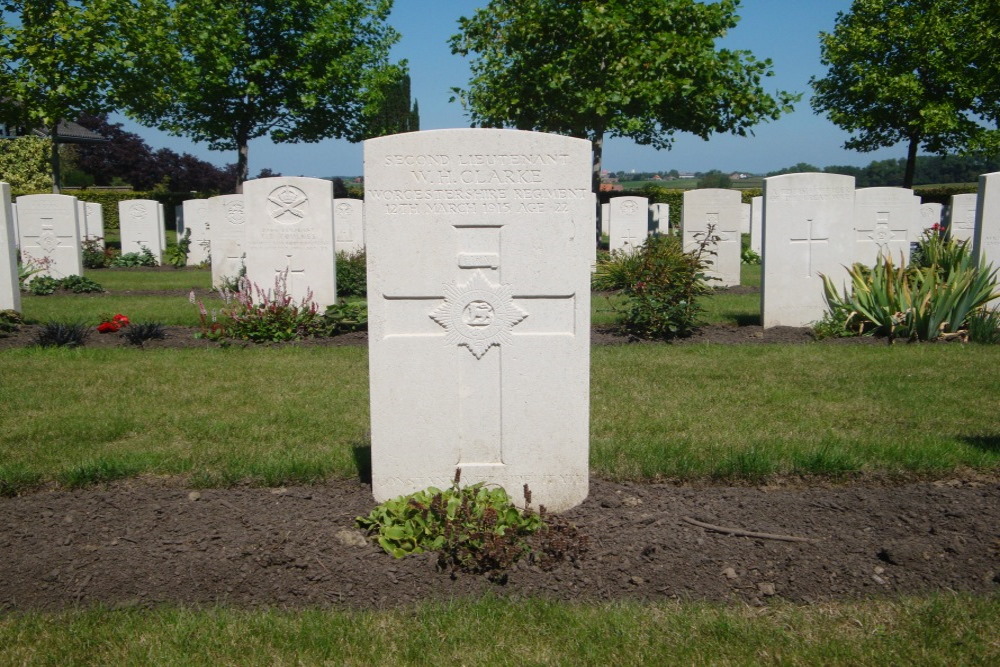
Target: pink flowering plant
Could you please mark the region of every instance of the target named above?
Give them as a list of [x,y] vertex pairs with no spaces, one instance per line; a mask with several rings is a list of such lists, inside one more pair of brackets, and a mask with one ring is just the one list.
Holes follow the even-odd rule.
[[189,300],[198,307],[203,336],[214,339],[230,338],[259,342],[277,342],[297,340],[320,333],[322,326],[322,318],[318,313],[318,305],[313,301],[311,289],[299,302],[294,299],[287,289],[287,271],[276,274],[273,289],[265,289],[245,277],[239,278],[235,292],[223,287],[219,291],[224,304],[220,311],[210,310],[191,293]]

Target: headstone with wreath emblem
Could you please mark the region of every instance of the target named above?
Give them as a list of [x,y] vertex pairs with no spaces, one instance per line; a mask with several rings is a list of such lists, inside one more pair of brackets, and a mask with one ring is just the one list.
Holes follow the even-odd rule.
[[83,274],[81,237],[76,198],[68,195],[40,194],[17,197],[17,201],[20,236],[20,247],[23,263],[33,263],[35,268],[42,269],[34,275],[45,275],[57,278]]
[[372,473],[374,495],[379,502],[431,486],[446,487],[460,467],[462,484],[485,482],[502,486],[521,505],[527,485],[534,503],[559,512],[580,503],[588,493],[590,265],[594,254],[595,201],[590,190],[591,148],[586,140],[516,130],[464,129],[407,133],[365,141],[366,225],[369,321]]
[[207,228],[210,250],[213,286],[219,287],[227,283],[231,283],[241,275],[244,267],[244,245],[246,234],[246,212],[244,202],[244,195],[240,194],[215,196],[206,200],[208,217]]
[[740,284],[740,266],[741,242],[740,229],[742,213],[741,194],[738,190],[708,188],[684,191],[683,206],[681,220],[681,232],[684,251],[693,251],[704,245],[702,259],[706,264],[706,276],[711,280],[707,283],[712,287],[728,287]]
[[10,184],[0,181],[0,310],[21,310],[21,302],[18,278],[16,238],[12,210]]
[[144,249],[148,249],[153,255],[157,263],[161,265],[163,259],[165,230],[163,217],[160,210],[162,205],[154,200],[123,200],[118,203],[119,211],[119,223],[122,254],[135,253],[142,253]]
[[365,245],[364,238],[364,204],[363,200],[348,198],[334,199],[334,218],[335,248],[336,252],[343,252],[352,254],[364,249]]
[[[188,253],[186,264],[190,266],[198,266],[209,260],[210,244],[208,233],[210,211],[211,205],[208,199],[185,200],[181,206],[184,225],[183,233],[190,232]],[[180,235],[177,242],[181,241]]]
[[333,184],[329,180],[301,177],[271,177],[244,182],[243,193],[247,215],[245,249],[247,278],[265,290],[274,288],[277,280],[285,281],[283,287],[295,302],[301,302],[308,297],[318,305],[320,312],[336,302],[333,202]]
[[614,197],[610,201],[610,217],[609,250],[630,253],[635,252],[645,241],[648,235],[650,211],[648,198],[632,196]]

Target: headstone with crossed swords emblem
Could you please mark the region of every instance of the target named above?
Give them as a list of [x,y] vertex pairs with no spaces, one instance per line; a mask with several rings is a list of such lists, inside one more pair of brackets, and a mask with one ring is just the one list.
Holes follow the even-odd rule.
[[285,277],[288,294],[299,303],[308,296],[318,305],[320,312],[336,302],[333,199],[333,182],[324,179],[297,177],[275,177],[246,181],[243,190],[247,213],[245,249],[246,276],[264,289],[272,289],[277,278]]
[[740,270],[741,238],[740,234],[741,194],[738,190],[707,188],[684,191],[681,228],[683,246],[686,251],[695,250],[711,229],[711,235],[717,239],[708,244],[702,258],[707,264],[706,275],[713,279],[708,284],[712,287],[726,287],[740,284]]
[[83,274],[81,237],[76,198],[68,195],[41,194],[20,196],[17,201],[22,259],[31,258],[45,263],[45,270],[35,275],[47,275],[57,278]]
[[432,486],[447,487],[459,467],[464,485],[482,481],[503,486],[515,501],[524,504],[523,487],[528,484],[534,507],[542,504],[557,512],[582,502],[588,491],[590,263],[594,254],[595,204],[590,188],[590,142],[573,138],[513,130],[469,129],[408,133],[365,141],[365,160],[373,493],[381,501]]
[[163,217],[161,211],[161,204],[154,200],[123,200],[118,203],[119,211],[119,223],[121,239],[121,250],[123,254],[130,253],[140,253],[147,247],[156,259],[157,263],[162,263],[165,234]]
[[828,275],[841,290],[847,277],[845,266],[851,265],[854,249],[854,177],[822,173],[796,173],[766,178],[764,182],[764,203],[762,233],[762,260],[761,310],[764,329],[779,326],[805,327],[819,321],[827,310],[821,274]]

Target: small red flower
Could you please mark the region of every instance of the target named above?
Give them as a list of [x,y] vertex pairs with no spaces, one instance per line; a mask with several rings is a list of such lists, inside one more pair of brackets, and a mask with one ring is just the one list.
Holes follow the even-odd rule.
[[115,315],[112,319],[113,322],[117,323],[121,326],[126,326],[130,324],[129,318],[119,313]]
[[120,327],[118,323],[111,321],[103,322],[97,326],[98,333],[106,333],[115,332],[119,331]]

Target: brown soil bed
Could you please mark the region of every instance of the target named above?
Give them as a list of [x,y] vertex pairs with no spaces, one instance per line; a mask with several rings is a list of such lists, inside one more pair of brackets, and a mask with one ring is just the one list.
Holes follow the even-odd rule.
[[[779,598],[803,603],[951,590],[995,595],[1000,588],[1000,479],[966,473],[959,479],[898,483],[870,480],[840,486],[822,482],[764,487],[703,487],[666,484],[620,484],[594,479],[587,502],[564,515],[589,536],[589,550],[579,561],[544,572],[527,562],[518,563],[501,586],[480,575],[439,573],[430,554],[394,559],[363,538],[353,520],[373,507],[370,486],[354,480],[331,481],[314,486],[190,491],[177,479],[137,479],[76,491],[45,491],[0,501],[0,610],[52,610],[76,606],[144,607],[161,604],[360,608],[385,608],[421,601],[495,595],[581,601],[684,599],[763,604]],[[791,542],[718,533],[687,523],[685,517],[725,527],[807,538],[815,541]]]

